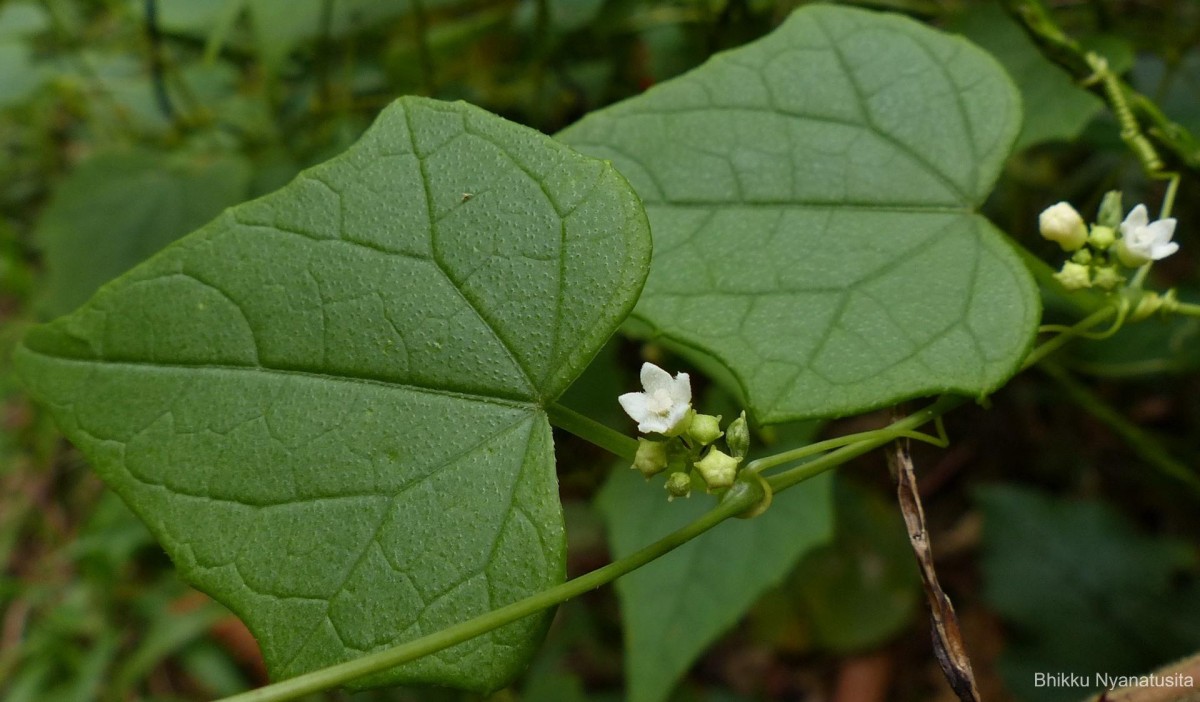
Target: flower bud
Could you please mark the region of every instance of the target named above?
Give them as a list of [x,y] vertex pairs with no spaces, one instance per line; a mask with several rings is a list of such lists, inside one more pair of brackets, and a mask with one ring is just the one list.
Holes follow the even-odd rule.
[[1067,291],[1073,291],[1086,288],[1091,287],[1090,272],[1087,266],[1085,266],[1069,261],[1064,263],[1060,272],[1053,275]]
[[1072,255],[1070,259],[1073,262],[1082,265],[1086,265],[1092,262],[1093,256],[1091,252],[1086,248],[1081,248]]
[[1100,205],[1097,217],[1097,225],[1115,230],[1120,224],[1124,216],[1124,210],[1122,202],[1122,193],[1119,191],[1109,191],[1104,196]]
[[728,488],[732,485],[736,476],[740,460],[728,455],[717,449],[713,448],[699,461],[695,465],[696,470],[700,473],[708,486],[709,490]]
[[670,474],[667,479],[665,484],[665,488],[668,493],[668,501],[672,501],[677,497],[690,497],[691,489],[691,479],[689,474],[685,471],[678,471]]
[[1085,243],[1088,234],[1086,226],[1080,214],[1069,204],[1065,202],[1060,202],[1043,211],[1039,217],[1039,229],[1042,236],[1047,239],[1057,242],[1064,251],[1073,251],[1078,249]]
[[1106,250],[1113,244],[1116,239],[1116,233],[1113,227],[1098,225],[1094,225],[1091,229],[1088,240],[1091,245],[1098,250]]
[[688,429],[688,435],[700,445],[705,446],[710,444],[723,435],[719,425],[720,420],[720,416],[715,416],[696,413]]
[[1097,267],[1095,271],[1093,282],[1095,286],[1107,291],[1111,291],[1121,285],[1125,281],[1124,277],[1120,275],[1115,265]]
[[644,438],[639,438],[637,451],[631,468],[638,470],[648,479],[666,469],[668,464],[668,458],[666,442],[649,440]]
[[743,410],[739,417],[732,422],[727,428],[726,435],[726,443],[732,455],[739,459],[744,458],[748,452],[750,444],[750,434],[745,412]]

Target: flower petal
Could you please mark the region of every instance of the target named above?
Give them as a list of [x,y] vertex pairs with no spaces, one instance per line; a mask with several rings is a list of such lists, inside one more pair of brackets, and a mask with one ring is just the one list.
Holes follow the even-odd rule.
[[687,403],[680,403],[673,406],[670,412],[663,422],[665,427],[659,431],[663,433],[669,433],[677,429],[687,416],[691,406]]
[[664,418],[655,416],[646,419],[645,421],[639,422],[638,427],[639,432],[644,433],[667,433],[673,426]]
[[640,376],[641,382],[646,392],[652,395],[659,390],[666,390],[670,395],[672,379],[669,373],[652,363],[647,362],[642,365]]
[[1160,260],[1169,256],[1179,250],[1179,244],[1174,242],[1167,242],[1169,243],[1155,244],[1153,247],[1150,255],[1153,260]]
[[624,394],[618,397],[618,401],[623,409],[634,421],[643,422],[648,418],[654,416],[648,407],[649,397],[644,393],[633,392]]
[[1164,244],[1170,241],[1173,235],[1176,225],[1176,221],[1173,217],[1168,219],[1158,220],[1150,224],[1146,228],[1150,241],[1155,244]]
[[1147,208],[1142,204],[1137,204],[1128,214],[1120,226],[1120,230],[1122,234],[1127,236],[1133,231],[1139,228],[1146,226],[1149,221]]
[[690,376],[686,373],[677,373],[668,390],[674,404],[689,405],[692,398],[692,394],[690,384]]

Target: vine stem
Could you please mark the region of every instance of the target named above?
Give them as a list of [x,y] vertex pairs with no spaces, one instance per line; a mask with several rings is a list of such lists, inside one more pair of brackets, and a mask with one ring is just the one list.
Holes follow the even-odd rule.
[[347,683],[364,676],[383,671],[458,644],[561,603],[606,584],[656,559],[705,532],[727,519],[751,509],[765,497],[762,489],[752,482],[738,482],[715,508],[681,529],[631,555],[579,577],[478,617],[391,648],[227,698],[222,702],[280,702]]
[[766,481],[773,492],[779,492],[827,471],[852,459],[899,438],[907,436],[911,437],[915,429],[931,421],[935,421],[947,412],[966,402],[968,398],[962,396],[944,395],[927,407],[901,419],[880,430],[865,433],[866,437],[822,456],[785,471],[767,477]]
[[1190,303],[1184,303],[1180,302],[1175,304],[1171,309],[1171,313],[1195,317],[1200,317],[1200,304]]
[[1159,219],[1165,219],[1170,217],[1173,209],[1173,206],[1181,179],[1180,173],[1171,173],[1164,196],[1160,211]]
[[638,446],[637,440],[614,430],[576,411],[555,402],[547,406],[546,410],[551,424],[606,450],[615,455],[630,461],[634,460]]
[[1118,313],[1118,309],[1114,307],[1106,307],[1094,312],[1073,326],[1035,348],[1026,358],[1020,369],[1025,370],[1035,365],[1071,340],[1081,335],[1088,330]]
[[901,438],[909,438],[945,448],[948,444],[948,438],[943,434],[936,437],[924,433],[902,429],[898,429],[892,426],[856,433],[806,445],[799,448],[751,461],[746,465],[745,470],[757,473],[780,465],[863,441],[871,441],[877,438],[883,438],[884,443]]

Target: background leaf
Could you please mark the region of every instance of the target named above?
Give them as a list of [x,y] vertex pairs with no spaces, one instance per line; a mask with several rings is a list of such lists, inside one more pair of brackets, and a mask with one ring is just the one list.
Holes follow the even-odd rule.
[[1028,108],[1014,150],[1043,142],[1075,139],[1104,106],[1102,101],[1076,84],[1066,72],[1045,58],[1025,33],[997,3],[969,7],[947,25],[947,30],[960,33],[990,52],[1004,67],[1020,91],[1023,104]]
[[104,283],[121,274],[171,242],[206,223],[222,211],[246,197],[250,181],[250,165],[241,157],[234,154],[181,153],[174,155],[144,149],[103,152],[82,163],[55,192],[55,196],[39,220],[35,236],[44,251],[47,268],[40,305],[46,318],[63,314],[82,304]]
[[1200,585],[1195,554],[1187,543],[1139,534],[1111,508],[1099,502],[1062,500],[1025,488],[994,486],[977,492],[984,513],[983,554],[984,598],[1007,622],[1012,633],[999,667],[1006,681],[1018,698],[1038,701],[1077,700],[1087,692],[1076,687],[1035,686],[1035,672],[1077,673],[1094,681],[1096,673],[1137,676],[1200,648]]
[[1040,310],[1035,286],[1003,236],[972,210],[990,191],[1019,126],[1018,95],[1000,67],[980,49],[903,18],[840,7],[814,6],[797,11],[777,31],[743,48],[718,55],[693,72],[585,118],[559,136],[570,144],[613,161],[645,201],[656,241],[653,271],[634,314],[640,327],[704,367],[725,366],[762,422],[853,413],[918,395],[941,392],[988,393],[1012,375],[1031,342]]
[[[414,3],[409,0],[394,2],[377,2],[373,0],[342,0],[332,4],[326,27],[323,0],[246,0],[258,48],[266,65],[277,68],[297,46],[304,42],[320,37],[327,30],[330,37],[344,36],[414,11]],[[463,4],[463,0],[425,0],[419,5],[423,12],[457,4]]]
[[[779,583],[802,555],[830,538],[833,530],[831,476],[823,475],[775,497],[770,509],[754,520],[730,520],[616,582],[624,631],[627,698],[633,702],[656,702],[666,699],[676,682],[711,643],[735,624],[764,591]],[[661,478],[650,483],[625,465],[615,468],[597,499],[606,522],[614,558],[621,558],[690,523],[712,507],[714,501],[703,493],[667,504]],[[781,431],[789,440],[785,446],[771,446],[772,452],[800,445],[812,435],[812,425],[781,427]]]
[[881,645],[908,626],[917,612],[921,594],[921,584],[901,516],[893,503],[844,479],[836,479],[834,492],[837,511],[837,529],[832,541],[813,550],[799,563],[787,586],[787,591],[798,603],[814,646],[838,653],[858,653]]
[[[1093,375],[1111,377],[1132,377],[1156,374],[1180,374],[1196,372],[1200,367],[1200,319],[1184,316],[1173,316],[1166,319],[1156,318],[1120,330],[1109,338],[1070,346],[1065,359],[1072,368]],[[1184,291],[1180,296],[1182,301],[1195,304],[1200,298],[1194,291]]]
[[[255,632],[274,678],[287,677],[441,629],[556,584],[563,579],[563,537],[550,430],[541,406],[563,391],[627,314],[644,280],[649,254],[648,230],[635,195],[610,167],[468,105],[404,98],[388,108],[356,147],[267,197],[239,206],[106,287],[76,313],[31,332],[16,353],[17,370],[105,479],[147,523],[188,579],[235,610]],[[484,691],[503,685],[523,667],[549,620],[545,615],[530,618],[367,681],[440,683]]]

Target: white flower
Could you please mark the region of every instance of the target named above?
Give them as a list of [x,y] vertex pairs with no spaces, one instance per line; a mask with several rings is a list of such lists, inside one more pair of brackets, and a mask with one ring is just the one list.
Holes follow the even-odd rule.
[[1122,237],[1118,243],[1118,256],[1126,266],[1137,267],[1153,261],[1160,260],[1176,252],[1179,248],[1178,244],[1171,241],[1177,221],[1171,218],[1149,222],[1147,210],[1144,205],[1139,204],[1130,211],[1120,226]]
[[690,379],[687,373],[679,373],[673,379],[669,373],[653,364],[647,362],[642,367],[640,377],[645,392],[624,393],[618,399],[625,412],[638,423],[638,431],[645,433],[655,432],[670,436],[676,435],[684,430],[689,413],[691,397]]
[[1039,231],[1044,238],[1057,242],[1064,251],[1073,251],[1079,249],[1086,241],[1088,234],[1087,228],[1080,214],[1068,202],[1060,202],[1043,211],[1039,216]]

